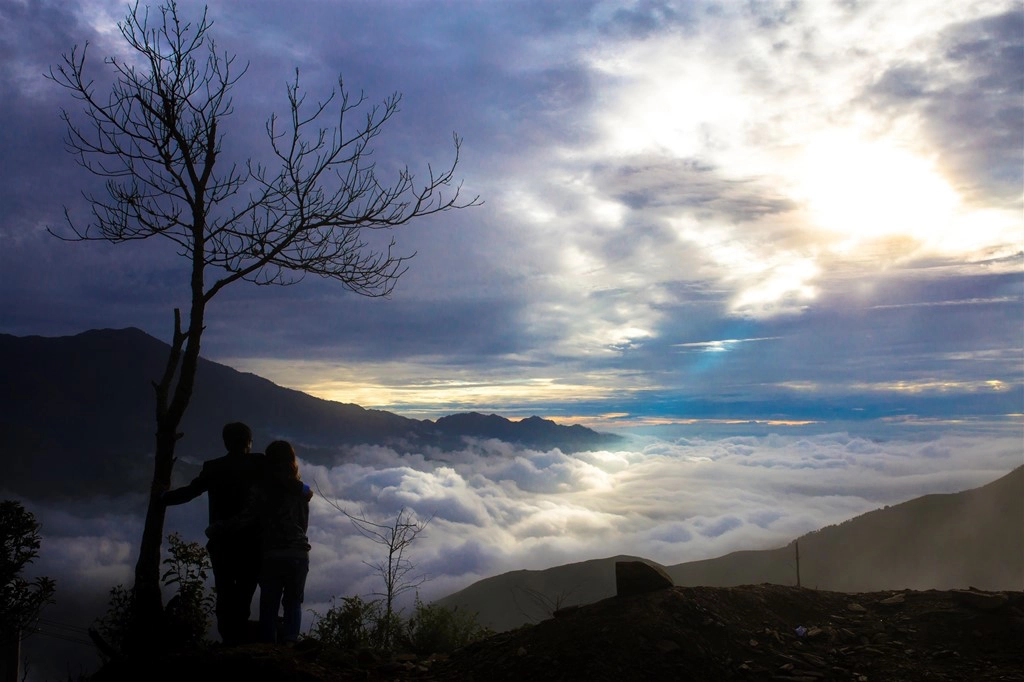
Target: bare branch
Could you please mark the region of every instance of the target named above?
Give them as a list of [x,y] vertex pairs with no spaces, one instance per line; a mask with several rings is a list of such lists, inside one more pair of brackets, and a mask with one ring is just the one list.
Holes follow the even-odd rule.
[[[453,135],[454,158],[441,172],[428,165],[426,178],[418,182],[407,166],[388,182],[378,176],[371,145],[398,110],[401,97],[396,93],[369,107],[363,94],[351,97],[340,78],[337,89],[314,103],[300,87],[298,70],[285,87],[288,115],[271,115],[265,124],[271,161],[267,165],[247,159],[221,160],[226,124],[233,111],[232,90],[249,67],[217,49],[205,10],[194,23],[181,18],[175,0],[167,0],[152,14],[136,2],[118,26],[129,56],[108,56],[98,68],[113,79],[105,95],[95,84],[88,44],[73,47],[48,73],[48,78],[68,92],[81,111],[60,111],[66,128],[65,147],[80,165],[105,184],[103,191],[83,192],[90,213],[78,218],[65,209],[66,227],[48,229],[62,240],[125,243],[157,237],[166,239],[191,265],[187,322],[177,310],[172,347],[162,376],[156,384],[157,424],[153,490],[169,487],[179,426],[194,388],[207,303],[225,287],[242,279],[259,285],[288,285],[310,274],[333,279],[351,291],[366,296],[389,296],[414,254],[399,253],[394,238],[379,246],[363,230],[395,229],[434,214],[480,204],[479,198],[465,199],[454,177],[462,140]],[[135,604],[149,626],[160,605],[158,572],[164,510],[151,492],[136,571]],[[391,586],[415,583],[406,569],[405,548],[423,530],[403,509],[393,526],[377,529],[394,550],[387,565],[396,568]],[[363,530],[374,531],[366,518]]]
[[324,495],[316,482],[317,490],[328,503],[348,519],[359,534],[382,547],[385,555],[377,561],[363,561],[365,565],[373,569],[383,582],[382,590],[372,594],[383,599],[385,611],[385,624],[384,641],[389,644],[391,633],[387,629],[392,619],[395,599],[402,594],[418,588],[430,578],[424,574],[415,575],[415,564],[406,556],[409,548],[428,526],[433,517],[420,522],[412,510],[402,507],[392,519],[385,522],[373,521],[362,511],[358,514],[351,514],[337,502]]
[[[221,121],[233,111],[229,92],[245,71],[233,73],[234,56],[217,53],[205,13],[195,25],[182,21],[173,2],[161,8],[158,21],[136,5],[118,28],[138,61],[105,60],[116,76],[107,102],[99,99],[86,72],[86,47],[73,49],[48,76],[83,104],[84,123],[62,110],[67,129],[66,147],[83,167],[106,180],[107,199],[87,194],[92,219],[82,228],[68,217],[68,232],[56,234],[64,239],[124,242],[160,236],[173,241],[181,254],[222,272],[202,294],[207,301],[234,281],[245,280],[261,285],[294,283],[311,274],[336,280],[351,291],[366,296],[389,296],[414,254],[398,254],[394,238],[382,246],[372,246],[361,231],[398,228],[425,216],[480,204],[479,197],[466,200],[454,178],[462,140],[453,135],[454,160],[440,172],[430,165],[421,184],[406,166],[390,183],[382,182],[372,161],[372,143],[399,108],[401,97],[397,92],[352,118],[367,103],[364,93],[352,97],[341,80],[329,96],[311,105],[300,85],[298,70],[285,88],[289,111],[285,117],[270,116],[265,127],[275,167],[252,162],[230,165],[222,175],[215,170],[222,145]],[[322,123],[334,105],[338,110],[332,126]]]

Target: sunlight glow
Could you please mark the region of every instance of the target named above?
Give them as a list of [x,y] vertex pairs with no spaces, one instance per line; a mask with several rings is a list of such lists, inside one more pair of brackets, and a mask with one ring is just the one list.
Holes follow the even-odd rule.
[[554,400],[566,401],[586,397],[595,398],[604,397],[609,391],[598,387],[573,384],[564,384],[549,378],[534,378],[503,382],[487,381],[475,382],[452,380],[400,385],[372,385],[342,382],[333,382],[297,387],[302,391],[323,399],[354,403],[369,407],[389,409],[393,405],[445,405],[452,408],[477,409],[484,405]]
[[[598,126],[604,133],[603,152],[615,155],[629,155],[647,151],[663,151],[680,158],[699,155],[710,141],[717,141],[727,148],[741,135],[745,117],[744,108],[735,106],[744,89],[738,78],[730,74],[709,71],[691,55],[679,52],[671,42],[655,42],[628,46],[618,45],[615,53],[593,58],[591,64],[595,71],[624,83],[613,104],[597,112]],[[693,101],[701,101],[701,107],[693,107]]]
[[925,243],[949,232],[959,197],[931,164],[907,151],[882,141],[868,141],[848,132],[832,132],[820,136],[808,145],[798,171],[802,177],[801,192],[816,226],[841,236],[837,249],[843,252],[866,240],[903,236]]
[[729,304],[729,311],[734,314],[752,317],[766,317],[786,313],[800,312],[806,303],[816,298],[817,290],[812,283],[819,273],[819,268],[814,258],[791,250],[778,249],[771,253],[761,252],[758,246],[745,243],[728,230],[711,228],[686,219],[670,220],[680,239],[696,244],[713,264],[727,273],[722,279],[736,288],[736,292]]
[[737,345],[746,343],[777,340],[782,337],[756,337],[758,338],[734,339],[727,339],[708,341],[674,344],[674,347],[681,348],[694,349],[700,352],[725,352],[731,350]]
[[610,333],[609,343],[614,347],[624,349],[634,346],[638,341],[653,336],[649,331],[635,327],[629,326],[612,330]]
[[969,393],[991,391],[999,392],[1009,390],[1009,386],[1000,380],[969,381],[918,380],[920,381],[906,381],[863,383],[853,384],[851,389],[861,391],[889,391],[915,394],[924,393],[945,393],[953,391]]
[[811,258],[796,258],[775,265],[761,275],[755,285],[746,288],[740,292],[731,305],[732,311],[756,316],[775,313],[780,305],[790,309],[804,302],[813,300],[816,296],[816,288],[810,284],[819,272],[819,268]]
[[773,383],[773,386],[799,392],[824,393],[840,394],[854,392],[882,393],[887,392],[918,394],[958,392],[974,393],[985,392],[1002,392],[1011,390],[1015,385],[998,379],[982,380],[949,380],[922,379],[916,380],[840,383],[823,383],[794,381]]
[[550,223],[557,217],[555,211],[540,198],[524,190],[514,190],[509,192],[509,208],[517,215],[524,217],[534,223],[542,225]]
[[326,400],[356,404],[369,409],[383,409],[426,418],[428,414],[439,416],[461,411],[501,411],[514,404],[520,411],[530,409],[531,405],[557,403],[569,404],[583,400],[601,400],[616,392],[629,389],[616,384],[615,377],[588,376],[592,383],[579,383],[556,377],[509,376],[500,374],[489,376],[452,370],[441,362],[434,364],[428,358],[416,363],[362,363],[350,366],[320,361],[283,360],[234,358],[222,361],[240,371],[252,372],[279,384]]

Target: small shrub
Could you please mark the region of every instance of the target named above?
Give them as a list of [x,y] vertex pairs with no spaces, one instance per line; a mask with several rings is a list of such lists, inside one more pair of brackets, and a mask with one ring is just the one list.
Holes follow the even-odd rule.
[[344,649],[354,649],[372,647],[379,611],[377,601],[365,602],[359,597],[342,597],[340,605],[336,598],[332,598],[330,609],[322,615],[313,610],[314,621],[310,629],[310,636],[319,640],[323,646]]
[[212,568],[207,550],[197,542],[184,542],[176,532],[167,536],[169,556],[163,563],[168,567],[161,579],[166,587],[177,586],[177,593],[168,601],[165,612],[170,643],[177,646],[194,647],[203,641],[210,626],[215,608],[215,596],[205,587],[209,572]]
[[[205,548],[197,542],[184,542],[179,534],[173,533],[167,537],[169,557],[163,561],[167,568],[161,578],[164,587],[176,587],[176,592],[168,602],[165,609],[166,643],[170,648],[192,648],[202,643],[211,624],[215,605],[215,598],[212,590],[207,590],[206,583],[211,567],[209,557]],[[94,628],[109,647],[111,656],[125,653],[131,631],[134,606],[134,595],[131,589],[119,584],[111,589],[106,613],[95,622]]]
[[133,591],[120,584],[111,589],[106,613],[95,622],[94,628],[110,648],[115,652],[124,652],[127,637],[130,630],[130,626],[134,604]]
[[372,635],[372,647],[379,652],[393,652],[402,637],[405,626],[399,613],[393,611],[389,612],[381,605],[376,612]]
[[417,597],[412,617],[408,621],[406,629],[409,647],[418,654],[448,653],[491,635],[493,632],[478,623],[476,615],[455,607],[451,609],[436,603],[425,604]]

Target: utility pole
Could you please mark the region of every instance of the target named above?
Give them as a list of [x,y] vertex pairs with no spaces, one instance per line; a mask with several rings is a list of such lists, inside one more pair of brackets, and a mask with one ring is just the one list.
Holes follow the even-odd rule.
[[800,562],[799,543],[797,539],[794,543],[795,545],[796,571],[796,583],[797,587],[801,587],[800,566]]
[[20,671],[21,653],[20,649],[21,637],[21,629],[14,631],[12,638],[8,641],[0,642],[0,662],[2,662],[2,668],[0,668],[0,682],[20,682]]

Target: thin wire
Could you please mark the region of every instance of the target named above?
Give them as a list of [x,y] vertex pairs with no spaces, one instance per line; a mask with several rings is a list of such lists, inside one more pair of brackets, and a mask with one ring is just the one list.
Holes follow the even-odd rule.
[[21,639],[26,639],[33,634],[37,634],[91,647],[95,646],[93,642],[58,633],[49,632],[38,628],[30,628],[27,635],[26,635]]
[[38,623],[57,628],[87,633],[88,629],[84,627],[68,624],[53,620],[44,618],[37,618]]

